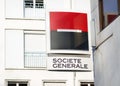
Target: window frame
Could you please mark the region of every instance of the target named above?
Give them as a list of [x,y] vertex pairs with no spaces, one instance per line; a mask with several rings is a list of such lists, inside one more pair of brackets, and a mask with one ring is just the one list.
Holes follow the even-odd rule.
[[41,86],[45,86],[45,83],[65,83],[65,86],[67,84],[67,80],[42,80],[42,84],[44,85]]
[[[30,80],[22,79],[6,79],[5,82],[5,86],[8,86],[9,82],[12,82],[17,84],[17,83],[21,84],[19,83],[23,83],[22,82],[27,84],[27,86],[30,86]],[[17,86],[17,85],[16,84],[16,86]],[[18,86],[19,86],[19,85],[18,84]]]
[[[44,63],[44,67],[43,66],[42,67],[40,66],[39,68],[38,66],[31,66],[31,65],[30,66],[27,66],[25,62],[27,62],[25,61],[26,58],[25,58],[26,51],[25,51],[25,34],[29,35],[30,34],[30,35],[44,35],[45,36],[45,39],[46,39],[45,31],[36,31],[35,29],[34,31],[29,31],[29,30],[26,30],[24,31],[24,68],[33,68],[33,69],[36,69],[37,68],[37,69],[43,69],[43,70],[47,68],[47,62],[46,61],[47,61],[47,58],[46,57],[48,57],[48,55],[47,55],[47,50],[43,52],[40,52],[40,53],[43,53],[43,56],[45,55],[46,56],[44,59],[46,63]],[[39,52],[36,52],[35,55],[37,55],[38,56],[39,55]],[[45,44],[46,44],[46,40],[45,40]],[[34,54],[33,54],[34,57]],[[35,60],[32,60],[35,61]],[[46,46],[45,46],[46,47]],[[28,53],[29,53],[29,52]],[[42,54],[41,54],[42,55]],[[42,57],[43,58],[43,57]]]
[[[79,82],[79,86],[81,86],[81,83],[90,83],[88,84],[92,83],[94,84],[94,81],[92,80],[80,80]],[[89,86],[90,85],[88,85],[88,86]],[[94,85],[94,86],[95,86],[96,85]]]
[[[39,5],[36,1],[38,0],[32,0],[32,3],[27,3],[31,6],[26,7],[28,6],[26,6],[26,0],[24,0],[24,8],[38,8],[42,9],[43,8],[44,10],[44,0],[41,0],[41,2],[39,2]],[[27,2],[31,2],[29,1],[27,1]],[[37,5],[38,5],[38,6],[37,7]],[[43,6],[40,6],[41,5]]]
[[[105,27],[109,25],[111,23],[106,24],[106,20],[107,21],[105,17],[106,17],[104,11],[104,5],[102,4],[104,4],[103,0],[98,0],[98,4],[99,16],[99,27],[101,32],[104,28],[105,30]],[[117,14],[117,17],[112,20],[114,21],[120,14],[120,0],[117,0],[118,3],[116,4],[118,5],[117,10],[118,13],[113,12],[115,13],[113,14]],[[110,14],[111,14],[111,13],[110,12]]]

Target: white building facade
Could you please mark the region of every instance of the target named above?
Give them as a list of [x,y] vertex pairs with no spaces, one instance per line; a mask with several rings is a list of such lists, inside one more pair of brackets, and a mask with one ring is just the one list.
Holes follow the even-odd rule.
[[[90,35],[91,23],[91,12],[90,1],[70,0],[60,0],[58,1],[48,0],[1,0],[0,11],[1,9],[0,18],[0,86],[57,86],[94,86],[93,70],[92,65],[92,56],[93,58],[92,52],[91,33]],[[75,49],[67,47],[67,48],[63,47],[62,49],[58,49],[62,47],[60,47],[54,48],[55,44],[54,42],[53,45],[53,50],[51,47],[52,44],[50,36],[50,18],[49,13],[52,12],[61,12],[78,13],[82,13],[86,15],[87,15],[87,24],[88,34],[87,36],[88,40],[87,49],[85,48],[77,49],[76,47]],[[77,47],[77,44],[81,42],[74,38],[75,44]],[[70,43],[68,41],[65,46]],[[77,32],[75,32],[75,35],[78,35]],[[73,36],[71,37],[77,37],[75,36],[71,35]],[[76,36],[80,38],[81,38],[80,36]],[[62,40],[63,45],[64,40]],[[58,42],[55,39],[54,41]],[[72,30],[68,30],[66,31],[70,31]]]

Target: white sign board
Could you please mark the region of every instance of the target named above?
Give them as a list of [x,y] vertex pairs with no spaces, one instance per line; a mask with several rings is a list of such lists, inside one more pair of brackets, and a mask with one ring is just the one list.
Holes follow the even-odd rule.
[[92,63],[91,58],[79,57],[48,57],[47,61],[48,59],[47,64],[47,69],[50,70],[89,70],[90,71],[92,67]]

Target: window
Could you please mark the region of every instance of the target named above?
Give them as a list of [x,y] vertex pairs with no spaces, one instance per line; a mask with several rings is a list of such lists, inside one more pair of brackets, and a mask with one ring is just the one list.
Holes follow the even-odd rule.
[[66,83],[64,82],[44,82],[44,86],[66,86]]
[[45,19],[45,10],[44,7],[45,9],[44,2],[43,0],[42,0],[25,0],[24,3],[24,17],[30,19]]
[[99,0],[99,13],[100,17],[99,15],[100,19],[100,30],[103,30],[105,26],[106,26],[112,22],[118,15],[120,12],[120,0]]
[[43,0],[25,0],[25,8],[44,8],[44,5]]
[[25,8],[33,8],[33,0],[25,0]]
[[94,83],[92,82],[81,82],[80,86],[94,86]]
[[46,41],[45,32],[39,31],[25,31],[25,67],[34,67],[32,68],[46,67],[46,56],[47,58],[46,49]]
[[7,86],[28,86],[28,82],[26,81],[8,81],[8,82]]

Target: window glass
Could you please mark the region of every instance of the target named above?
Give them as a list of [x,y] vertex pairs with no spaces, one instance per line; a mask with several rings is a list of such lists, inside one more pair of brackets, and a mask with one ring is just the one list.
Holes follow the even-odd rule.
[[33,0],[25,0],[25,8],[33,8]]
[[25,0],[25,8],[44,8],[43,0]]
[[38,8],[44,8],[43,1],[44,0],[36,0],[35,7]]
[[30,33],[32,34],[25,34],[25,52],[34,52],[32,53],[37,52],[45,52],[46,50],[46,42],[45,35],[39,34],[34,34]]
[[81,82],[81,85],[79,86],[94,86],[94,83],[92,82]]
[[26,82],[22,81],[24,82],[20,81],[16,82],[18,81],[13,82],[15,81],[9,81],[8,84],[8,86],[27,86],[27,84],[28,82],[24,81]]
[[81,86],[88,86],[88,83],[82,82],[81,81]]
[[94,84],[91,84],[91,86],[94,86]]
[[8,84],[8,86],[16,86],[16,84]]
[[19,86],[27,86],[27,84],[19,84]]
[[47,58],[46,49],[46,39],[45,34],[35,33],[34,34],[34,30],[33,33],[25,33],[25,67],[34,68],[41,68],[41,67],[45,68],[46,66],[46,56]]
[[119,6],[120,8],[119,3],[120,5],[119,0],[99,0],[99,5],[100,19],[100,28],[101,30],[105,28],[104,27],[111,23],[113,20],[114,22],[114,19],[118,16],[119,12]]

